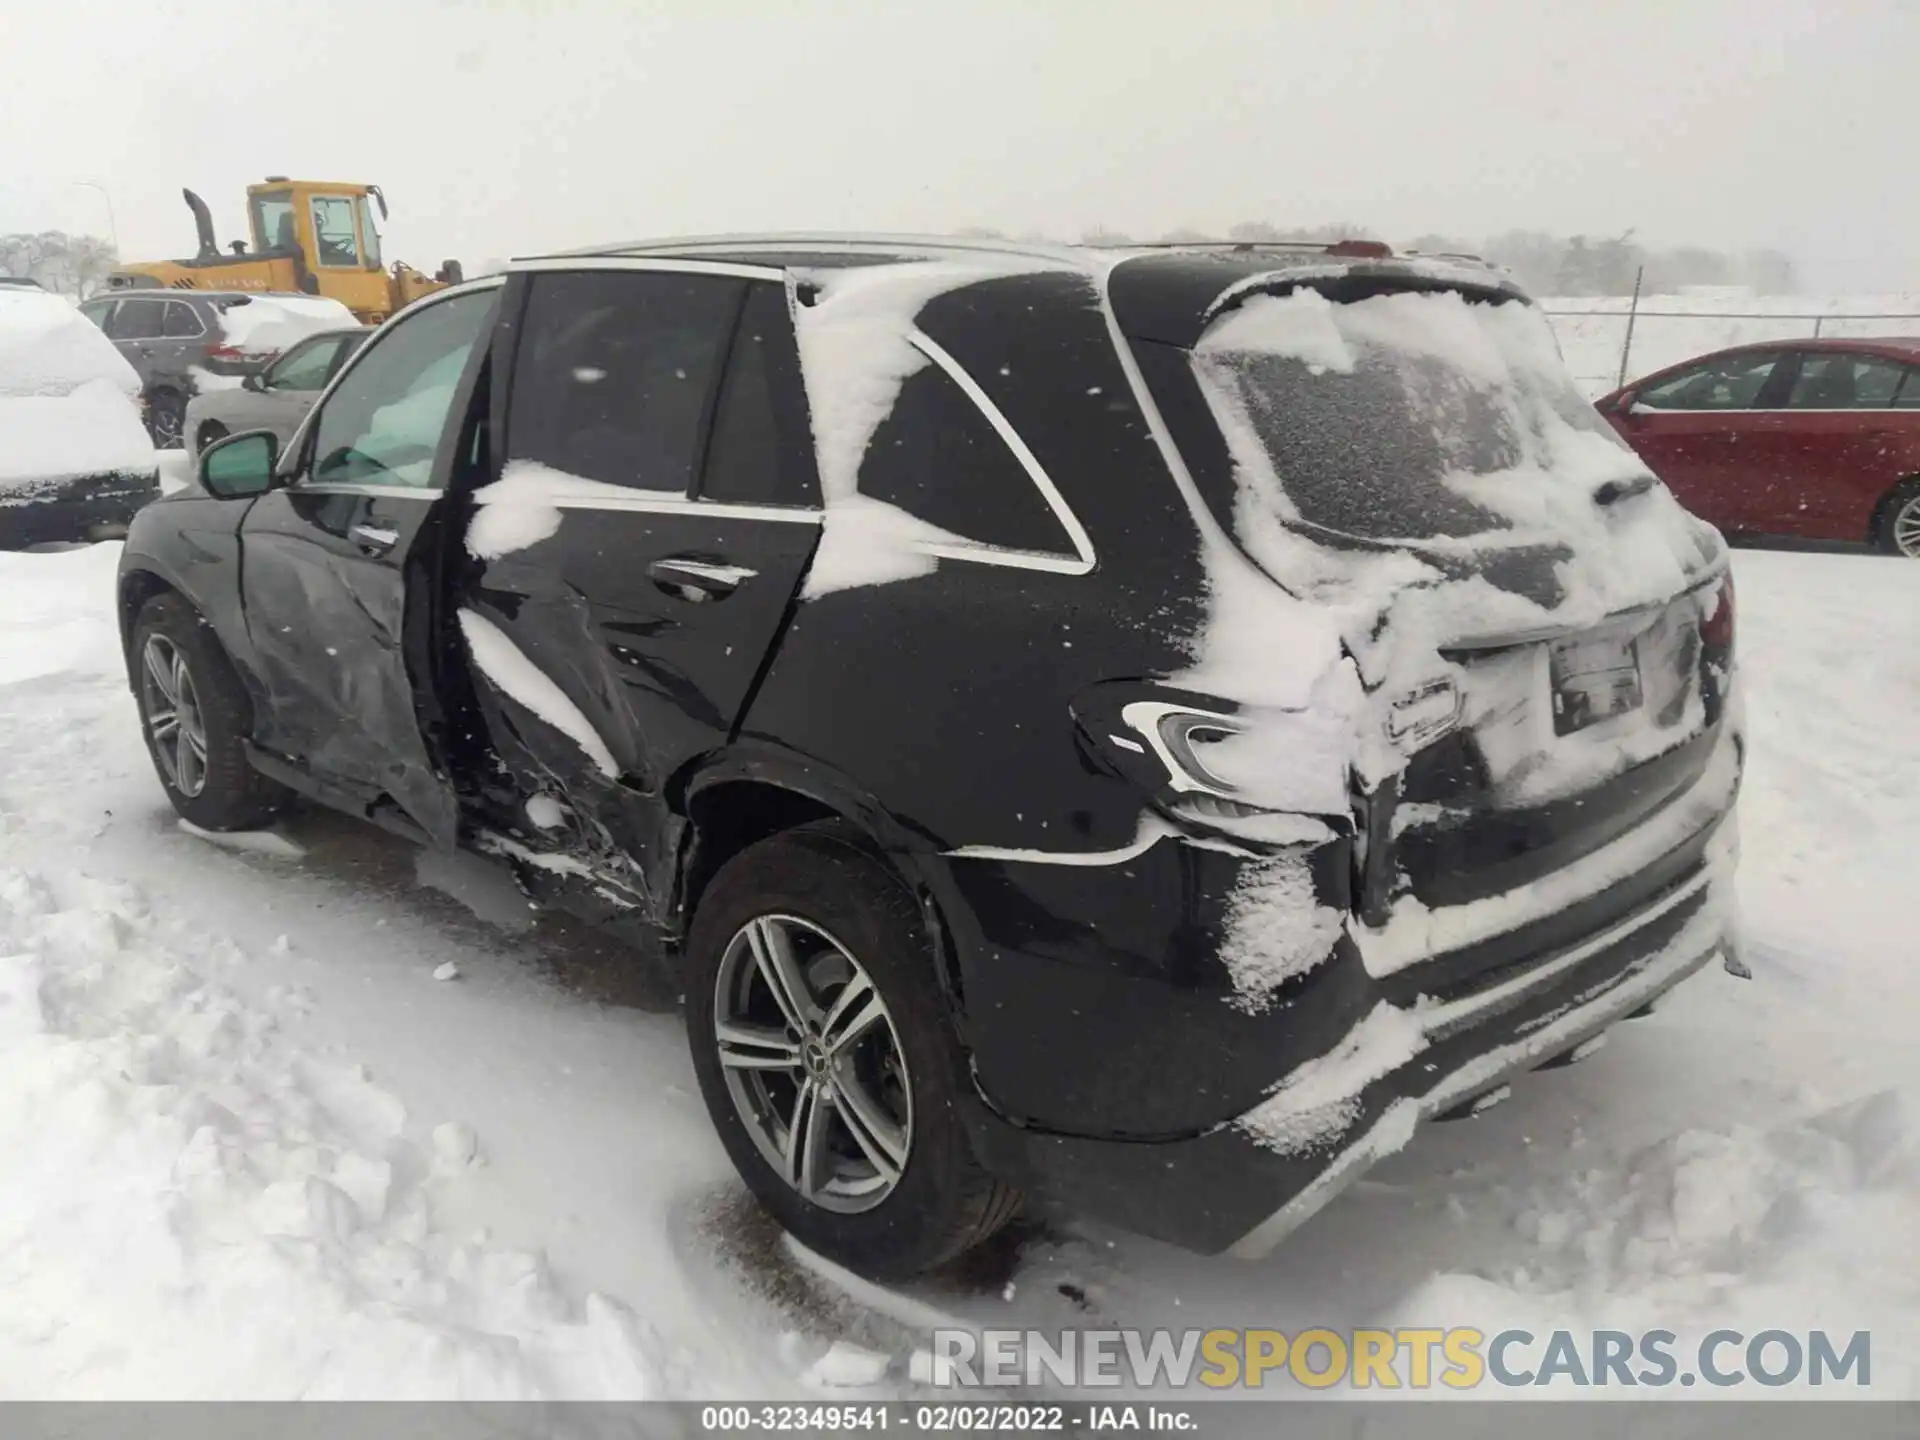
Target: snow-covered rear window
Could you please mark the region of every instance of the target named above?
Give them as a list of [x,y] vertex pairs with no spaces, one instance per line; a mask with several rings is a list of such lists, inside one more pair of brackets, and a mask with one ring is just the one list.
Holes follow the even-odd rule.
[[1555,507],[1539,492],[1554,488],[1585,505],[1604,483],[1645,474],[1639,462],[1581,395],[1564,366],[1545,318],[1519,300],[1484,300],[1449,291],[1394,292],[1343,303],[1301,288],[1285,295],[1255,295],[1213,323],[1193,350],[1193,363],[1243,479],[1278,518],[1366,540],[1469,538],[1529,526]]

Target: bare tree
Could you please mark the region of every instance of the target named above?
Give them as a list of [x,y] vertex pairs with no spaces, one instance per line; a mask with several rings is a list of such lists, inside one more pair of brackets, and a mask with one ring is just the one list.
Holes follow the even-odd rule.
[[34,279],[49,290],[83,299],[100,289],[117,262],[117,255],[112,244],[95,236],[74,236],[58,231],[0,235],[0,273]]

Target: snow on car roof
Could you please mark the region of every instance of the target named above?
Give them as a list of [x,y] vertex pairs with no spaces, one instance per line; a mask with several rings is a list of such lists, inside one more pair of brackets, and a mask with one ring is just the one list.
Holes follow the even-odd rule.
[[107,381],[131,398],[141,388],[137,375],[102,332],[63,297],[34,287],[0,287],[0,397],[61,396],[93,381]]
[[282,352],[307,336],[325,331],[358,328],[358,320],[344,304],[331,298],[274,294],[251,296],[248,303],[221,309],[218,319],[226,342],[238,350],[257,353]]

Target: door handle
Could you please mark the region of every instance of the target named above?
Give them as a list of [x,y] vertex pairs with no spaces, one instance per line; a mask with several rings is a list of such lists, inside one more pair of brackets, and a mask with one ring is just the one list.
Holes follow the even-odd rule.
[[362,523],[350,526],[349,537],[362,552],[373,557],[383,556],[393,549],[399,538],[398,531]]
[[659,588],[682,599],[695,603],[722,598],[734,592],[745,581],[755,577],[758,572],[746,567],[682,557],[669,557],[650,562],[646,574]]

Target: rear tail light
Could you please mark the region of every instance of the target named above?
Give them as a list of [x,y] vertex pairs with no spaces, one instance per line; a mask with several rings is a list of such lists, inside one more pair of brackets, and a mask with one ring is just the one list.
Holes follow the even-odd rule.
[[1722,581],[1712,603],[1712,607],[1701,621],[1699,633],[1703,645],[1710,649],[1724,652],[1732,649],[1735,636],[1735,591],[1732,575],[1728,574]]
[[235,346],[218,343],[210,343],[206,347],[205,352],[207,359],[235,363],[264,363],[270,360],[274,357],[254,352],[250,353]]

